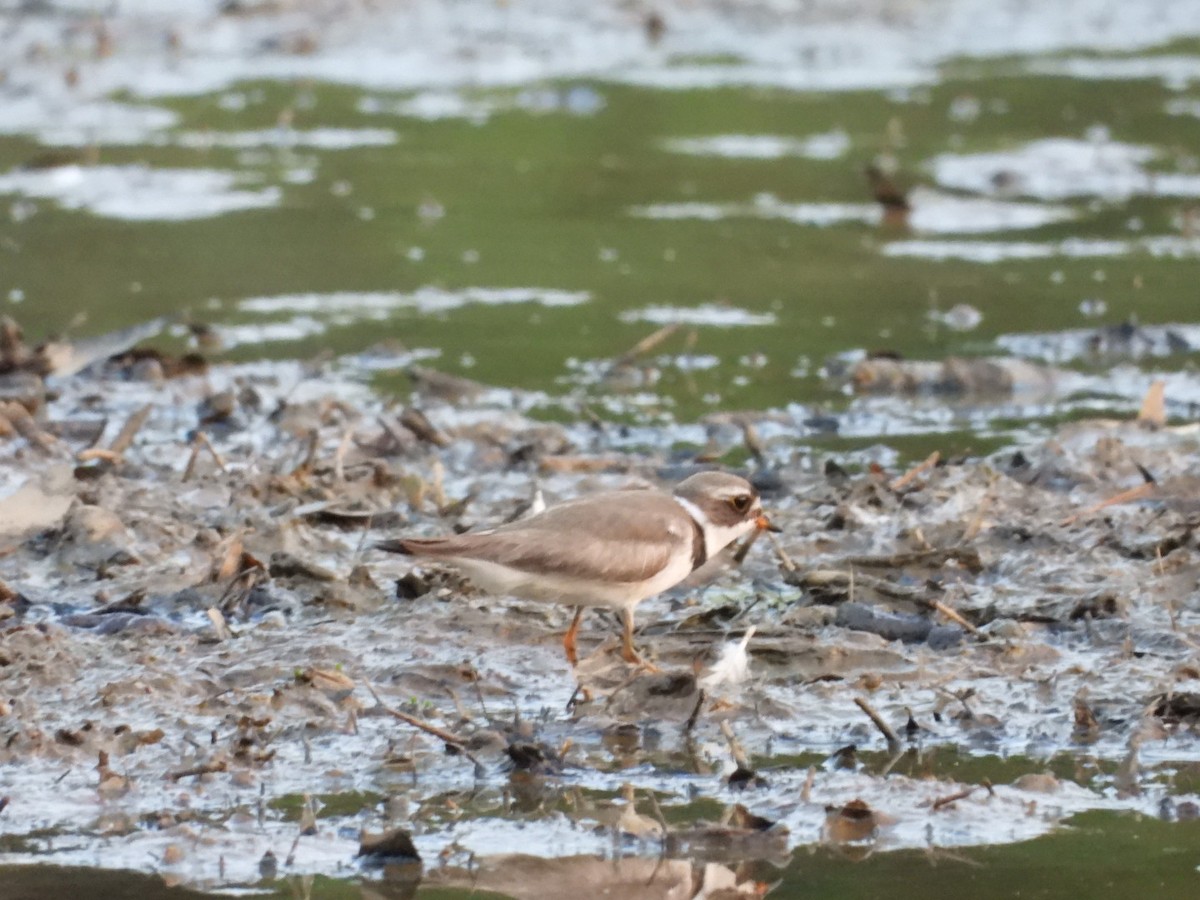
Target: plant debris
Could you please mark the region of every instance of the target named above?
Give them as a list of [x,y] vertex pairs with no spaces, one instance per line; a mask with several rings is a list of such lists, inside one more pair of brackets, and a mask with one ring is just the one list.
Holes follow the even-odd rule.
[[[105,838],[111,864],[146,868],[158,859],[182,880],[202,887],[253,882],[270,872],[334,872],[351,860],[445,860],[414,875],[424,884],[468,884],[450,855],[482,831],[557,846],[555,858],[485,853],[471,863],[468,882],[482,890],[520,880],[610,888],[653,877],[752,893],[771,878],[742,875],[743,862],[767,865],[817,837],[845,852],[1025,839],[1082,809],[1186,810],[1193,803],[1146,759],[1200,759],[1199,481],[1194,477],[1197,435],[1171,426],[1080,420],[997,456],[947,460],[937,453],[907,467],[841,465],[827,478],[806,448],[749,414],[739,426],[781,535],[715,559],[691,581],[646,604],[640,641],[661,671],[633,670],[618,657],[620,623],[600,612],[583,620],[578,668],[565,665],[557,642],[571,610],[486,596],[453,572],[372,552],[378,540],[480,528],[520,515],[532,497],[554,502],[603,488],[667,486],[705,462],[668,456],[669,436],[636,449],[591,417],[565,425],[532,420],[486,390],[429,390],[397,419],[382,400],[334,369],[285,364],[213,367],[171,382],[131,378],[127,350],[43,391],[38,367],[20,369],[36,402],[5,401],[0,540],[0,763],[5,769],[5,832],[24,836],[30,861],[58,835],[71,835],[89,862],[99,800],[129,823]],[[1118,767],[1119,798],[1108,795],[1108,775],[1055,783],[1055,811],[1027,811],[1047,790],[1039,760],[1011,783],[961,784],[925,773],[921,756],[940,748],[1018,758],[1034,745],[1042,755],[1081,753]],[[719,823],[673,817],[700,793],[731,805]],[[236,829],[245,791],[264,797],[254,834]],[[595,858],[613,839],[632,843],[617,870]],[[8,327],[8,360],[35,359]]]

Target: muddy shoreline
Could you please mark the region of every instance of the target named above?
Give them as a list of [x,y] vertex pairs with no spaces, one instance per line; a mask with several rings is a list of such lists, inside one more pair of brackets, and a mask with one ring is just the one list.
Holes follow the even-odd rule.
[[[1125,421],[1083,421],[991,458],[938,459],[893,472],[815,457],[802,442],[773,441],[748,470],[784,533],[775,548],[763,541],[705,586],[686,585],[640,607],[638,643],[663,673],[636,672],[618,658],[616,621],[589,615],[574,678],[559,644],[569,611],[479,596],[453,574],[365,550],[378,537],[476,527],[511,516],[540,489],[550,502],[601,488],[668,485],[705,464],[694,451],[628,452],[615,425],[548,425],[520,414],[514,393],[425,374],[405,405],[375,396],[334,365],[217,366],[175,379],[128,357],[70,379],[53,379],[35,417],[41,439],[4,438],[5,521],[0,570],[0,812],[7,862],[47,861],[158,872],[170,881],[209,889],[299,874],[374,877],[358,856],[361,835],[403,829],[424,861],[424,883],[455,883],[458,863],[476,874],[492,860],[497,886],[507,884],[502,855],[522,846],[551,861],[623,852],[678,857],[680,884],[767,885],[772,879],[744,863],[822,844],[884,849],[991,844],[1038,836],[1080,810],[1133,810],[1173,820],[1195,815],[1195,789],[1173,775],[1199,761],[1200,641],[1197,430]],[[921,765],[943,752],[1027,759],[1006,783],[957,782]],[[713,682],[714,661],[753,626],[745,683]],[[1051,774],[1050,760],[1075,757],[1095,767],[1073,779]],[[745,453],[741,431],[714,455]],[[448,742],[409,723],[414,719],[454,738]],[[718,805],[688,814],[700,796]]]

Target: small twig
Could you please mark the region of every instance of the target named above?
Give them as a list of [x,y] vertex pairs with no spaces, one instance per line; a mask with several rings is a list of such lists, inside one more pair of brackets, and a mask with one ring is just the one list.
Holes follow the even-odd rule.
[[630,364],[638,358],[654,349],[678,331],[681,327],[681,323],[673,323],[664,326],[639,341],[625,353],[615,359],[609,367],[609,372],[619,369]]
[[197,437],[193,440],[190,453],[182,476],[181,481],[185,483],[189,481],[194,473],[195,466],[197,462],[201,446],[197,432]]
[[662,809],[653,791],[647,789],[645,792],[650,802],[654,816],[662,828],[664,836],[670,833],[671,829],[666,820]]
[[732,558],[733,565],[740,566],[744,561],[750,550],[763,530],[755,528],[748,536],[741,545],[739,545]]
[[365,682],[367,689],[378,705],[381,710],[389,715],[441,740],[454,748],[478,767],[479,763],[466,748],[466,740],[450,732],[388,706],[383,702],[370,682]]
[[214,761],[206,763],[190,768],[169,773],[167,777],[173,781],[179,781],[183,778],[223,772],[227,771],[227,762],[223,759],[219,759]]
[[740,424],[743,435],[743,441],[747,449],[753,458],[761,465],[766,465],[766,455],[759,436],[757,430],[749,419],[742,419]]
[[304,458],[290,473],[293,477],[299,477],[308,474],[312,469],[315,462],[320,441],[320,435],[318,429],[314,428],[309,430],[306,439],[306,446]]
[[962,539],[962,543],[968,543],[975,539],[982,529],[985,517],[994,499],[990,489],[979,502],[976,512],[964,533]]
[[76,455],[76,461],[83,463],[90,462],[96,460],[100,460],[114,466],[122,462],[122,455],[109,449],[96,447],[89,447],[79,451]]
[[1133,488],[1128,489],[1063,519],[1059,524],[1064,527],[1072,525],[1081,518],[1086,517],[1110,506],[1141,499],[1150,495],[1154,492],[1156,485],[1150,482],[1146,482]]
[[1152,430],[1161,428],[1165,426],[1167,419],[1165,404],[1165,382],[1159,379],[1152,382],[1145,396],[1141,407],[1135,421],[1138,425]]
[[936,799],[931,805],[931,809],[935,811],[940,809],[957,801],[965,799],[977,790],[977,786],[973,786],[949,795]]
[[296,836],[286,857],[285,861],[285,865],[289,867],[293,866],[295,861],[295,853],[299,843],[302,832],[296,834]]
[[192,448],[181,480],[186,483],[193,476],[201,449],[207,449],[219,470],[225,473],[226,469],[224,461],[206,434],[202,431],[196,431],[192,444]]
[[857,697],[853,700],[859,707],[871,720],[876,727],[886,739],[890,748],[900,746],[901,742],[893,729],[864,698]]
[[225,462],[205,432],[201,431],[197,433],[198,439],[203,447],[208,450],[213,459],[215,464],[220,471],[225,472],[227,471]]
[[733,732],[727,720],[720,721],[720,729],[728,743],[731,754],[737,767],[748,772],[752,771],[745,753]]
[[697,723],[706,699],[706,694],[703,688],[699,690],[696,703],[684,726],[684,733],[689,734],[693,731]]
[[894,491],[898,491],[906,487],[913,481],[925,472],[935,467],[940,459],[940,451],[934,451],[929,457],[892,481],[889,486]]
[[958,612],[941,601],[934,601],[930,603],[931,607],[935,610],[959,625],[971,634],[978,634],[978,628],[967,620]]
[[353,435],[355,430],[355,426],[350,426],[344,432],[334,456],[334,472],[335,480],[339,482],[345,482],[344,460],[350,446]]
[[906,756],[908,751],[902,746],[891,745],[892,755],[881,769],[877,772],[877,777],[882,778],[888,776],[897,763]]
[[382,415],[377,418],[377,422],[396,445],[397,449],[402,450],[412,445],[412,440],[410,436],[401,431],[399,427],[386,416]]
[[0,418],[6,419],[17,433],[26,440],[29,444],[42,453],[49,454],[55,446],[55,438],[43,431],[26,408],[21,404],[15,401],[2,401],[0,405]]
[[[1178,622],[1175,607],[1174,598],[1169,590],[1166,593],[1166,605],[1172,632],[1178,632]],[[1160,577],[1164,577],[1166,573],[1161,550],[1161,545],[1157,545],[1155,549],[1158,572]]]
[[128,450],[136,436],[147,420],[153,408],[153,404],[148,403],[132,414],[125,423],[121,430],[110,445],[109,450],[118,456],[122,455]]
[[206,612],[213,626],[218,641],[224,641],[231,638],[232,634],[220,609],[211,606]]
[[451,443],[451,439],[443,432],[432,424],[424,412],[415,407],[406,407],[399,416],[399,422],[419,439],[440,448],[444,448]]
[[780,564],[786,571],[795,572],[797,568],[783,547],[781,542],[777,536],[768,531],[767,536],[779,560]]
[[816,766],[810,766],[807,772],[805,781],[801,791],[800,798],[802,803],[811,803],[811,795],[813,786],[815,782],[816,770]]

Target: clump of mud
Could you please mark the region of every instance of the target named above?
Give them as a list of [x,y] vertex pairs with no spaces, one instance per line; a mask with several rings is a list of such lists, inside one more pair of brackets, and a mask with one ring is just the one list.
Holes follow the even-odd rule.
[[[125,348],[141,332],[98,343],[72,376],[5,326],[0,398],[0,860],[141,869],[196,886],[265,884],[299,872],[384,879],[393,885],[468,885],[528,898],[619,889],[650,897],[746,896],[766,892],[795,847],[822,842],[864,853],[900,847],[986,844],[1035,837],[1078,810],[1113,807],[1183,818],[1197,801],[1171,785],[1175,766],[1200,760],[1200,488],[1195,427],[1169,427],[1150,409],[1139,422],[1083,421],[993,458],[929,459],[905,471],[849,471],[776,429],[761,442],[753,415],[713,423],[704,459],[666,449],[631,451],[619,428],[597,419],[562,426],[529,419],[517,394],[416,369],[414,397],[400,405],[376,396],[333,365],[214,365]],[[478,595],[454,573],[372,553],[379,538],[469,529],[517,516],[540,490],[548,503],[608,487],[667,486],[747,442],[754,480],[783,536],[733,553],[710,584],[687,584],[639,608],[639,645],[659,671],[633,668],[618,657],[619,623],[595,612],[584,621],[579,668],[568,667],[559,642],[569,611]],[[941,774],[936,758],[946,752],[1022,760],[1006,777],[963,784]],[[1049,774],[1049,760],[1065,755],[1080,762],[1074,781]],[[719,801],[723,816],[694,813],[696,798]]]

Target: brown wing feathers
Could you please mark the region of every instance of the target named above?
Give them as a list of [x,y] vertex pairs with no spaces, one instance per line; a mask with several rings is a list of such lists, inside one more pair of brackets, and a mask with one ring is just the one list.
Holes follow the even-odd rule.
[[[627,491],[613,495],[588,497],[585,519],[574,501],[554,507],[537,516],[488,531],[431,539],[403,539],[388,541],[375,545],[380,549],[403,554],[449,559],[456,557],[483,560],[530,573],[634,583],[654,576],[669,563],[673,542],[678,527],[682,511],[668,495],[640,494],[635,501]],[[699,531],[699,538],[692,541],[693,561],[703,562],[703,533]],[[632,500],[637,511],[629,509]]]

